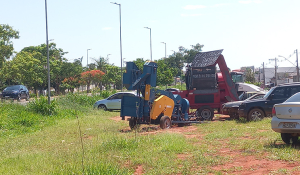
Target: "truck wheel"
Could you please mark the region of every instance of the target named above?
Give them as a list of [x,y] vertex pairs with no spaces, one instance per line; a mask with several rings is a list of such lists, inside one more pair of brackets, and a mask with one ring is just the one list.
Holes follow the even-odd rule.
[[134,129],[138,127],[137,123],[137,119],[135,118],[130,118],[129,121],[129,125],[131,129]]
[[169,117],[167,116],[163,116],[160,120],[160,127],[163,129],[169,129],[171,126],[171,121]]
[[200,108],[197,110],[197,112],[198,116],[196,117],[198,117],[202,120],[206,120],[208,121],[212,120],[213,116],[214,116],[214,112],[212,108],[208,106],[204,106]]
[[255,108],[251,110],[248,114],[248,121],[258,121],[263,119],[264,117],[264,113],[261,109]]
[[291,139],[292,141],[292,143],[295,144],[298,142],[298,136],[293,136],[289,133],[281,133],[281,137],[283,141],[287,144],[290,144]]

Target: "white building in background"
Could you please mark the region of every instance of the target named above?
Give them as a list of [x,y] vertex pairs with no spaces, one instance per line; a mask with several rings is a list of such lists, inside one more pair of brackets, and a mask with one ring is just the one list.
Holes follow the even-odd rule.
[[[289,83],[296,82],[297,80],[297,72],[296,67],[278,67],[277,70],[277,84]],[[267,84],[271,83],[275,83],[275,68],[265,68],[265,83]],[[260,82],[263,82],[263,70],[262,68],[258,71],[259,73],[259,75],[256,75],[257,81],[260,76]]]

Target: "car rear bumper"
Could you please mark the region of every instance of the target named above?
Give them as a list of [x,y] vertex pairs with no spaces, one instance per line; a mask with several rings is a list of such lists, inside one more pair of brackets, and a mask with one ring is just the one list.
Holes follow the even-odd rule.
[[[275,116],[274,115],[271,121],[271,127],[273,131],[280,133],[300,133],[300,120],[288,119],[280,119]],[[294,128],[284,128],[283,124],[285,123],[296,123],[296,127]]]

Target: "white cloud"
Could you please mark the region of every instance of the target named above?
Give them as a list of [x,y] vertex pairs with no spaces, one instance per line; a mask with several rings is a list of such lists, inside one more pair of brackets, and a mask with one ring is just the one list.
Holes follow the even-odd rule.
[[262,1],[260,0],[241,0],[238,2],[244,4],[257,3],[262,3]]
[[111,30],[113,28],[109,27],[106,27],[102,28],[102,30]]
[[203,14],[181,14],[181,16],[186,17],[192,17],[197,16],[201,16]]
[[206,6],[202,5],[187,5],[184,7],[183,8],[187,10],[192,10],[197,9],[206,8]]

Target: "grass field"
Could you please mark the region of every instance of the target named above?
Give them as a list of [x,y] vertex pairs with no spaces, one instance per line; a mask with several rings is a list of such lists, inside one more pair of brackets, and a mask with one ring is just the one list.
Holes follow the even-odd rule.
[[[154,126],[144,126],[137,131],[129,131],[128,122],[110,119],[119,116],[119,112],[113,112],[93,110],[92,105],[100,96],[89,97],[84,95],[72,95],[57,99],[54,113],[50,115],[39,113],[34,108],[13,104],[1,103],[0,126],[0,151],[1,157],[0,174],[135,174],[225,174],[232,174],[257,173],[260,167],[245,165],[251,160],[260,161],[265,165],[273,165],[277,167],[269,167],[268,172],[264,170],[262,174],[296,174],[300,169],[298,162],[300,159],[299,146],[285,145],[281,140],[279,134],[272,131],[270,127],[270,118],[257,122],[231,121],[227,120],[223,121],[218,120],[202,124],[182,127],[174,127],[168,130],[161,130]],[[236,164],[238,160],[246,163]],[[81,137],[83,142],[81,145]]]

